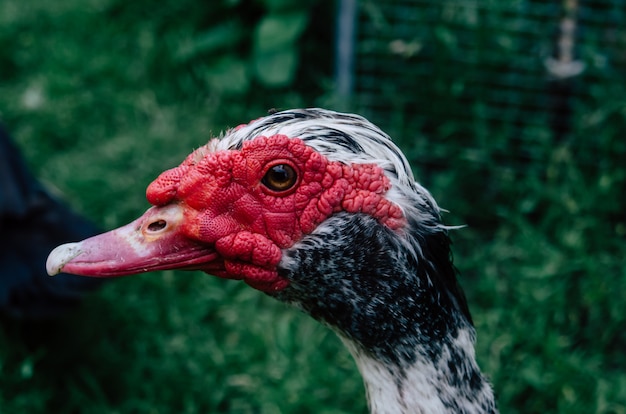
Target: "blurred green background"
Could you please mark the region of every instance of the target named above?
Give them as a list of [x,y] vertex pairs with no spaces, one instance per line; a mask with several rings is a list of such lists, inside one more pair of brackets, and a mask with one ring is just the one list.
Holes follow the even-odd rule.
[[[582,73],[571,78],[546,75],[546,63],[554,53],[566,2],[545,3],[533,0],[360,2],[352,97],[338,97],[334,90],[336,3],[317,0],[129,1],[115,0],[1,0],[0,5],[0,119],[12,133],[34,172],[74,207],[107,229],[126,223],[146,210],[145,187],[164,169],[175,166],[190,152],[224,129],[264,115],[268,109],[316,106],[357,111],[377,122],[405,149],[419,179],[448,212],[447,223],[469,225],[453,233],[455,258],[478,331],[477,356],[484,371],[492,379],[502,413],[626,413],[626,142],[622,132],[626,130],[626,7],[620,1],[598,0],[595,13],[585,1],[576,10],[582,28],[577,35],[576,56],[585,65]],[[0,332],[0,413],[365,413],[366,407],[362,383],[352,359],[331,331],[238,282],[220,280],[198,273],[160,272],[111,281],[68,318],[39,326],[39,341],[25,340],[16,326]]]

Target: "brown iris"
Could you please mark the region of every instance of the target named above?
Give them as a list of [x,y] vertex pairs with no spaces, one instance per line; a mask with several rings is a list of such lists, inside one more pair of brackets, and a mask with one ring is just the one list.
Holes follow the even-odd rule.
[[272,166],[268,169],[261,181],[264,186],[273,191],[282,192],[289,190],[296,184],[298,177],[295,168],[288,164],[281,163]]

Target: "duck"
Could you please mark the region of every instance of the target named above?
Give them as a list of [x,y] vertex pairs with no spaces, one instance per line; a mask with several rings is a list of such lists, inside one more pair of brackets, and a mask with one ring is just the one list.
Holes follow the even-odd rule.
[[318,108],[282,110],[230,129],[189,154],[181,164],[160,174],[147,188],[146,196],[151,208],[130,224],[84,240],[59,246],[51,252],[46,263],[48,274],[66,273],[99,278],[107,278],[167,269],[198,270],[217,277],[240,280],[257,290],[306,313],[335,332],[353,357],[363,380],[371,414],[444,413],[497,413],[492,385],[479,368],[475,355],[476,330],[451,257],[450,227],[442,223],[442,210],[428,191],[415,180],[408,160],[387,134],[362,116]]

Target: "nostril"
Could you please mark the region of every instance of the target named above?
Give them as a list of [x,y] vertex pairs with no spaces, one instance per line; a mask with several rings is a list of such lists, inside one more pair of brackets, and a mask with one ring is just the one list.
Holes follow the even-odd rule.
[[156,221],[151,223],[147,226],[147,230],[151,232],[157,232],[162,230],[167,226],[167,222],[164,220],[158,220]]

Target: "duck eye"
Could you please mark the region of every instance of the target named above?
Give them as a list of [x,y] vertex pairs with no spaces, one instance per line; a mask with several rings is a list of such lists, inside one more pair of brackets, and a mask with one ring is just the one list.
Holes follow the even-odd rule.
[[288,190],[294,186],[297,180],[297,174],[295,168],[288,164],[276,164],[268,169],[268,170],[260,182],[270,190],[280,192]]

